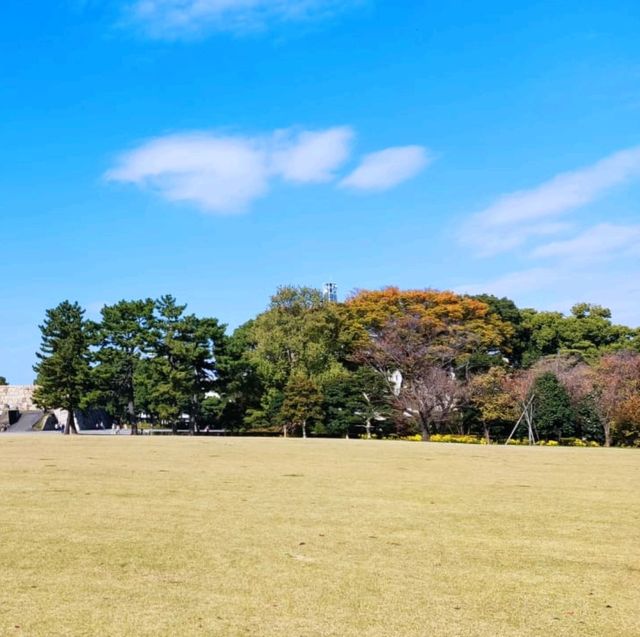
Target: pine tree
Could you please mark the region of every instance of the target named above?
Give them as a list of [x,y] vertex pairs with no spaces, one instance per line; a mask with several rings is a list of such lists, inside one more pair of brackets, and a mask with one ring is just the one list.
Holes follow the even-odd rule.
[[149,352],[154,322],[154,301],[150,299],[130,301],[121,301],[113,305],[102,307],[102,321],[94,326],[97,364],[93,371],[95,389],[93,397],[96,403],[105,407],[119,422],[129,422],[132,434],[137,431],[137,378],[143,357]]
[[76,433],[74,410],[83,406],[83,400],[89,386],[90,371],[89,362],[89,337],[83,309],[77,304],[64,301],[55,308],[47,310],[44,324],[40,326],[42,337],[40,351],[36,353],[39,362],[33,367],[37,375],[36,381],[37,387],[34,393],[34,402],[44,409],[60,408],[66,410],[68,414],[64,434]]
[[199,318],[192,314],[184,315],[186,305],[178,305],[173,296],[167,295],[156,301],[156,315],[151,346],[151,358],[143,360],[136,377],[140,389],[139,393],[145,395],[142,406],[163,421],[171,423],[175,430],[182,413],[188,416],[193,430],[197,430],[202,419],[201,408],[206,396],[217,388],[217,357],[219,349],[223,346],[225,326],[213,318]]

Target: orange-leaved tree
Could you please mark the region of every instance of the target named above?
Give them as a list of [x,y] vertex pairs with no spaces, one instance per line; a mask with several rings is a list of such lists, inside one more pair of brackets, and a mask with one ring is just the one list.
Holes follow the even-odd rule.
[[422,329],[432,335],[438,333],[438,340],[443,346],[456,352],[456,362],[459,367],[467,362],[472,354],[482,351],[498,356],[509,354],[505,349],[514,328],[491,311],[490,307],[484,302],[452,292],[428,289],[422,290],[401,290],[396,287],[388,287],[378,291],[359,290],[346,300],[347,320],[356,347],[365,346],[371,337],[381,333],[390,322],[408,318],[419,321]]
[[427,290],[402,291],[397,288],[388,288],[378,291],[359,291],[346,300],[347,321],[352,334],[356,360],[368,364],[381,373],[390,385],[392,403],[399,417],[412,419],[418,424],[424,440],[428,440],[433,431],[441,431],[451,420],[467,397],[466,386],[473,356],[481,353],[500,359],[512,328],[491,311],[485,303],[450,292]]

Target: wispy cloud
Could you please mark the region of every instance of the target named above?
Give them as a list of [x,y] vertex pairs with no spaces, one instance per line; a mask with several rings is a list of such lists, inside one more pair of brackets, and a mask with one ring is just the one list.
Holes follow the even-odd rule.
[[552,258],[574,262],[587,263],[613,258],[617,259],[635,254],[640,256],[640,225],[618,225],[603,223],[587,229],[573,238],[561,241],[556,241],[536,247],[530,254],[535,258]]
[[146,33],[155,38],[170,39],[200,35],[215,31],[245,32],[265,28],[273,23],[283,22],[313,20],[325,18],[361,3],[364,0],[126,0],[125,5],[125,13],[128,21],[143,28]]
[[[584,220],[573,213],[605,196],[612,188],[640,178],[640,145],[613,154],[586,168],[560,174],[532,189],[503,195],[487,208],[470,217],[464,226],[461,241],[472,246],[481,257],[508,253],[493,265],[520,263],[519,269],[457,287],[459,291],[469,293],[487,292],[512,298],[520,304],[567,310],[577,301],[597,302],[610,306],[617,320],[640,324],[640,312],[637,305],[640,247],[640,224],[616,223],[608,210],[605,220],[587,227]],[[595,207],[590,213],[590,218],[598,214]]]
[[518,298],[531,292],[548,289],[559,281],[562,275],[556,268],[550,268],[539,267],[508,273],[484,282],[473,282],[457,286],[456,291],[462,294],[474,294],[489,293],[499,296],[513,297]]
[[565,224],[557,219],[578,208],[597,200],[612,188],[640,175],[640,145],[613,154],[586,168],[560,174],[532,189],[510,193],[500,197],[487,208],[472,216],[465,225],[462,235],[463,242],[474,247],[480,254],[489,255],[510,250],[525,243],[530,237],[554,234],[567,228]]
[[637,302],[640,291],[640,268],[636,263],[627,262],[613,269],[594,268],[587,264],[575,264],[571,267],[537,267],[514,272],[481,282],[465,284],[455,288],[459,293],[468,294],[490,293],[500,297],[505,296],[514,300],[522,307],[535,307],[546,310],[556,310],[566,312],[577,302],[587,302],[601,304],[612,310],[615,321],[630,325],[640,326],[640,309]]
[[288,181],[303,183],[324,182],[331,181],[335,176],[335,170],[341,166],[348,158],[351,150],[350,146],[354,135],[352,129],[348,127],[338,127],[318,132],[304,131],[294,136],[290,131],[276,132],[274,136],[274,147],[271,153],[271,160],[273,172]]
[[391,188],[415,176],[427,166],[432,160],[425,148],[413,145],[412,146],[394,147],[375,152],[364,156],[359,166],[350,174],[341,181],[341,186],[360,190],[379,191]]
[[190,202],[210,211],[227,212],[242,210],[251,201],[265,194],[268,188],[269,176],[267,154],[262,145],[251,139],[238,137],[222,137],[201,133],[168,136],[152,140],[121,157],[117,165],[106,174],[107,180],[131,183],[155,191],[168,200]]
[[[155,192],[170,201],[192,203],[209,212],[225,213],[242,211],[257,199],[267,194],[271,184],[276,180],[292,184],[310,184],[336,181],[338,177],[337,172],[351,156],[354,133],[350,127],[344,126],[315,131],[287,129],[260,136],[226,136],[203,132],[170,135],[153,139],[122,155],[113,168],[106,173],[107,180],[132,184]],[[375,169],[361,177],[357,187],[381,189],[388,188],[413,175],[426,163],[426,152],[420,147],[406,147],[410,149],[389,149],[371,155],[385,158]],[[367,164],[367,156],[362,165]]]
[[333,172],[348,158],[352,131],[346,126],[318,131],[278,131],[268,136],[245,137],[241,136],[222,136],[204,132],[166,136],[154,139],[123,155],[116,166],[105,174],[108,180],[130,183],[155,191],[168,200],[189,202],[211,212],[231,212],[242,211],[254,200],[266,194],[273,179],[280,178],[288,182],[311,183],[333,179]]

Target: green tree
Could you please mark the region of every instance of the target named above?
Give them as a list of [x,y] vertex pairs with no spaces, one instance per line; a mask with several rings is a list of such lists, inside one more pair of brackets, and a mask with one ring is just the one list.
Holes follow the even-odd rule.
[[[503,349],[508,355],[510,365],[514,367],[518,367],[522,366],[524,353],[527,349],[528,343],[528,337],[526,329],[523,323],[523,314],[513,301],[505,297],[499,298],[493,295],[486,294],[482,294],[471,297],[489,306],[491,313],[496,315],[505,323],[511,326],[511,331],[506,333]],[[496,364],[502,364],[502,360],[495,357],[487,357],[485,353],[485,358],[486,362],[485,369]]]
[[300,429],[303,438],[307,437],[307,428],[309,424],[323,421],[324,414],[322,409],[323,397],[316,384],[309,378],[302,374],[297,373],[290,378],[284,390],[284,398],[279,416],[285,438],[290,430]]
[[518,416],[516,399],[509,387],[510,379],[508,372],[503,367],[492,367],[488,371],[473,378],[470,383],[470,400],[478,415],[478,419],[482,425],[483,433],[487,443],[491,442],[492,432],[496,427],[504,428],[505,423],[513,423]]
[[534,415],[534,422],[540,437],[546,439],[554,437],[559,441],[564,436],[574,436],[575,415],[568,392],[560,382],[555,374],[551,372],[545,372],[536,378],[532,388]]
[[268,387],[263,390],[257,405],[248,408],[244,419],[244,422],[247,428],[259,428],[269,430],[276,430],[281,428],[280,412],[284,399],[284,392],[274,387]]
[[269,308],[254,320],[251,327],[251,337],[253,344],[251,358],[261,376],[278,387],[283,388],[294,371],[303,373],[313,378],[329,369],[340,357],[342,345],[340,335],[341,322],[338,304],[326,303],[320,291],[313,288],[285,286],[279,288],[277,292],[271,299]]
[[360,367],[353,371],[344,371],[324,383],[323,389],[325,420],[324,427],[329,435],[348,436],[350,431],[364,431],[366,437],[371,438],[374,433],[388,433],[393,426],[390,409],[388,407],[387,384],[378,373],[368,367]]
[[40,351],[36,353],[39,362],[33,367],[37,375],[34,402],[43,409],[61,408],[67,411],[67,419],[64,430],[64,434],[76,433],[74,411],[84,406],[84,400],[90,385],[90,339],[83,309],[76,303],[65,301],[54,308],[46,311],[46,318],[40,329],[42,337]]
[[561,338],[562,322],[565,318],[561,312],[541,312],[528,308],[522,311],[522,328],[526,344],[522,356],[522,365],[527,367],[532,365],[543,357],[557,354],[561,347]]
[[325,382],[323,388],[323,408],[325,416],[321,431],[332,436],[348,436],[350,430],[359,424],[358,418],[354,413],[355,409],[353,407],[354,393],[352,373],[345,370],[342,374],[332,377]]
[[6,377],[2,376],[0,376],[0,386],[4,386],[8,385],[8,383]]
[[146,300],[121,301],[113,305],[104,307],[101,311],[102,321],[93,326],[94,342],[96,346],[95,359],[97,363],[92,372],[95,386],[93,396],[94,402],[106,408],[109,413],[121,422],[128,422],[131,426],[131,432],[135,434],[137,426],[137,381],[140,377],[142,358],[149,354],[154,325],[154,302],[151,298]]
[[577,354],[586,360],[595,361],[600,353],[626,347],[634,332],[627,327],[613,324],[611,320],[611,311],[607,308],[597,305],[585,303],[578,303],[571,308],[571,314],[563,322],[561,334],[561,341],[562,353]]
[[605,442],[604,435],[604,428],[597,408],[595,392],[580,398],[574,407],[576,426],[575,435],[580,438],[597,442],[601,444]]
[[580,358],[594,363],[601,353],[628,348],[633,342],[635,331],[629,328],[612,323],[610,310],[601,306],[584,303],[578,303],[572,307],[570,316],[565,316],[559,312],[540,312],[530,309],[522,310],[523,321],[522,326],[528,343],[523,354],[523,362],[526,366],[531,365],[541,358],[558,354],[579,356]]
[[218,377],[219,395],[208,400],[211,407],[212,420],[231,430],[238,430],[246,428],[250,424],[247,418],[250,411],[254,413],[261,410],[264,386],[250,354],[254,346],[252,334],[253,321],[249,321],[236,329],[232,335],[225,340],[224,347],[220,347],[216,356]]
[[197,430],[202,420],[202,402],[217,388],[216,359],[219,348],[224,347],[224,328],[215,318],[199,318],[192,314],[185,315],[186,305],[178,305],[174,297],[166,294],[154,303],[156,312],[151,343],[151,357],[143,360],[134,379],[140,386],[140,401],[145,410],[176,428],[179,420],[183,414],[188,416],[192,429]]
[[268,309],[257,317],[247,329],[244,362],[249,364],[256,374],[263,394],[258,407],[253,401],[247,417],[247,424],[264,426],[267,422],[280,421],[273,410],[280,402],[278,397],[284,392],[290,379],[295,375],[301,375],[310,379],[318,386],[323,385],[326,379],[343,371],[347,349],[344,341],[342,308],[339,304],[326,302],[320,291],[313,288],[285,286],[279,288],[272,298]]

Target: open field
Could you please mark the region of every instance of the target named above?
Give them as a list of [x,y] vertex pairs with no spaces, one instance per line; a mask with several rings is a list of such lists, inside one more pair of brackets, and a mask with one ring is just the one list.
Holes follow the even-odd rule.
[[530,636],[555,635],[637,637],[640,633],[640,452],[629,450],[497,447],[389,442],[211,438],[80,437],[7,435],[0,438],[0,635],[145,636],[221,635],[298,636]]

